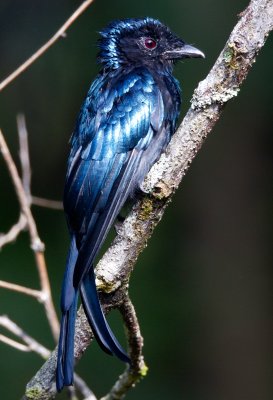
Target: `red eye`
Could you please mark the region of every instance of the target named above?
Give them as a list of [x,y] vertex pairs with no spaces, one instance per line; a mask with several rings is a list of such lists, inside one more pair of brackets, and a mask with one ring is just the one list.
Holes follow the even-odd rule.
[[157,44],[157,42],[153,39],[149,37],[147,38],[145,38],[144,43],[145,47],[150,50],[152,50],[156,48]]

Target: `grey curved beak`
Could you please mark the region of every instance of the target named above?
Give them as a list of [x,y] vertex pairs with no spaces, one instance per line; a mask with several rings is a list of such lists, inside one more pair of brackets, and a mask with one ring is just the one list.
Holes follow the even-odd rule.
[[205,54],[200,50],[191,45],[185,44],[181,49],[181,54],[183,57],[196,58],[205,58]]
[[184,45],[176,49],[169,50],[165,52],[165,55],[170,59],[174,59],[193,58],[205,58],[205,54],[200,50],[191,45],[187,44],[184,44]]

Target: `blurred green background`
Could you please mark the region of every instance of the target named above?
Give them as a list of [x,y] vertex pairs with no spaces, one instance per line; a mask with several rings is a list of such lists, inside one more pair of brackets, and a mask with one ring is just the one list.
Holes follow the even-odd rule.
[[[273,64],[271,35],[236,99],[228,104],[221,119],[198,155],[144,253],[140,257],[130,283],[130,293],[135,305],[145,340],[144,352],[150,374],[126,397],[131,400],[181,399],[186,400],[268,400],[272,398],[271,350],[271,326],[272,300],[270,292],[272,275],[272,122]],[[182,116],[188,108],[191,95],[199,80],[204,79],[216,59],[247,0],[195,0],[187,1],[139,0],[135,2],[97,0],[69,31],[66,38],[60,41],[26,72],[0,94],[0,125],[18,164],[18,145],[15,117],[18,112],[25,112],[28,127],[33,175],[32,190],[34,195],[61,200],[69,139],[82,101],[99,68],[95,61],[97,32],[113,19],[148,15],[164,21],[179,35],[205,52],[206,60],[188,60],[175,66],[175,74],[182,84],[183,94]],[[50,37],[81,2],[73,0],[44,1],[30,0],[0,0],[0,80],[4,78]],[[46,244],[46,257],[55,303],[58,307],[60,289],[68,242],[68,235],[62,212],[32,207],[41,237]],[[19,352],[0,343],[0,398],[7,400],[20,399],[27,382],[43,363],[37,355]],[[30,298],[0,289],[0,314],[6,314],[39,341],[50,348],[54,346],[42,306]],[[15,243],[5,247],[0,254],[0,279],[38,288],[38,279],[26,232]],[[119,361],[104,354],[95,344],[90,347],[76,369],[98,395],[105,394],[124,367]],[[18,205],[4,163],[0,158],[0,231],[6,232],[18,218]],[[116,314],[109,317],[115,330],[122,336],[121,321]]]

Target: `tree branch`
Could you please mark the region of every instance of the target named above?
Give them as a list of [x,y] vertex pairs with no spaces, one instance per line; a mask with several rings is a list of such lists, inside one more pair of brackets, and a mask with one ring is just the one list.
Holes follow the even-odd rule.
[[25,71],[27,69],[41,56],[59,39],[65,36],[67,30],[75,21],[91,4],[95,0],[85,0],[81,5],[70,17],[62,26],[43,46],[21,65],[12,73],[5,79],[0,83],[0,92],[9,84]]
[[[138,256],[144,248],[154,229],[161,218],[167,205],[205,139],[219,118],[226,103],[238,94],[241,86],[273,26],[273,0],[252,0],[235,27],[215,64],[205,80],[200,83],[194,94],[191,107],[168,147],[166,152],[152,168],[144,182],[143,188],[147,194],[133,208],[123,225],[119,228],[118,235],[99,263],[96,270],[98,287],[103,291],[113,294],[112,302],[107,304],[106,297],[102,297],[102,305],[107,306],[108,310],[117,306],[121,298],[115,294],[125,292],[131,272]],[[51,399],[56,395],[55,380],[56,350],[42,367],[27,386],[25,399]],[[88,324],[82,310],[79,311],[76,325],[75,350],[76,361],[80,358],[92,338]],[[37,395],[33,397],[34,390]]]

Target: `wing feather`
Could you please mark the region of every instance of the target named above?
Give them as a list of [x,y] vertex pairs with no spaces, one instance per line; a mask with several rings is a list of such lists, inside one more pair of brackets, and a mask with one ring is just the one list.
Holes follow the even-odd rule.
[[[79,255],[75,267],[73,283],[75,288],[79,287],[80,282],[91,267],[103,243],[110,228],[127,198],[134,190],[137,183],[136,178],[147,173],[149,162],[145,163],[141,162],[143,154],[160,130],[164,119],[164,109],[162,99],[158,88],[149,72],[142,69],[141,71],[135,70],[123,78],[112,79],[111,88],[108,83],[93,84],[81,112],[75,133],[72,139],[72,146],[66,183],[64,199],[64,206],[70,229],[75,236]],[[139,172],[140,165],[143,171]]]

